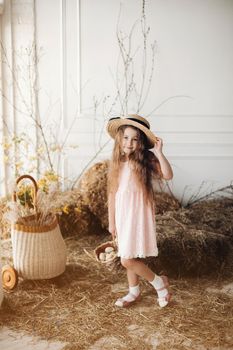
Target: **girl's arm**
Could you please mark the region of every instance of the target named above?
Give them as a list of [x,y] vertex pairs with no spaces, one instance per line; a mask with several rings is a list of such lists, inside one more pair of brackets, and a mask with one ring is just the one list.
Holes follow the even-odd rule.
[[169,162],[164,155],[162,151],[163,146],[163,142],[162,139],[157,137],[157,141],[155,145],[153,150],[154,150],[159,161],[162,175],[165,180],[169,180],[173,178],[173,172],[171,166]]
[[111,191],[108,197],[108,212],[109,228],[109,232],[111,233],[113,240],[115,239],[116,235],[115,218],[115,193]]

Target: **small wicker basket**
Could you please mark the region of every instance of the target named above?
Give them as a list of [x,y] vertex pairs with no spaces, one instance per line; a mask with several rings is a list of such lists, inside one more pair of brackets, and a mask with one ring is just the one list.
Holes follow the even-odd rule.
[[[17,185],[22,180],[26,178],[31,180],[34,186],[34,192],[33,205],[35,214],[24,217],[18,220],[11,228],[11,234],[13,253],[13,261],[14,267],[20,276],[27,279],[47,279],[55,277],[61,274],[65,271],[67,255],[67,251],[65,243],[61,234],[58,222],[56,217],[53,213],[49,214],[49,223],[44,225],[44,224],[37,223],[41,215],[37,210],[36,199],[38,187],[34,178],[29,175],[23,175],[16,180]],[[13,196],[14,202],[18,199],[15,191]]]
[[[110,270],[114,270],[119,268],[121,264],[120,263],[120,259],[117,255],[117,245],[116,241],[108,241],[106,242],[105,242],[96,247],[95,251],[94,249],[94,254],[96,258],[96,260],[102,264],[103,264]],[[108,247],[112,247],[115,254],[111,254],[113,255],[107,260],[101,260],[100,258],[100,254],[105,252]]]

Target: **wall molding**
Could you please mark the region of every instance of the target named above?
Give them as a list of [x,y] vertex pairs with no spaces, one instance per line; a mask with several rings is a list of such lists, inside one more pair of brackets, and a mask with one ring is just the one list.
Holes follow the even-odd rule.
[[[220,118],[224,117],[229,118],[233,118],[233,114],[182,114],[177,113],[173,114],[153,114],[148,117],[148,119],[155,118],[178,118],[176,117],[185,118]],[[80,112],[80,118],[94,117],[93,116],[93,114],[89,113]],[[103,118],[103,115],[98,113],[94,115],[97,118]],[[108,119],[107,117],[106,120]]]
[[67,83],[66,79],[67,73],[67,60],[66,53],[67,49],[67,45],[66,18],[66,0],[61,0],[60,2],[61,22],[61,39],[60,37],[61,45],[61,96],[61,109],[62,119],[64,127],[66,126],[65,124],[65,120],[64,116],[66,115],[67,107]]
[[227,156],[223,155],[221,156],[203,155],[172,155],[166,154],[166,155],[169,159],[170,160],[198,160],[196,161],[203,160],[218,161],[233,160],[233,155]]
[[154,114],[149,117],[150,118],[152,117],[157,118],[159,117],[164,118],[178,118],[176,117],[185,118],[220,118],[224,117],[229,118],[233,118],[233,114]]
[[[0,19],[1,23],[1,42],[3,49],[1,47],[1,87],[2,91],[1,98],[2,125],[1,138],[3,141],[8,140],[6,126],[9,124],[12,128],[14,133],[16,127],[15,122],[15,111],[13,107],[15,102],[14,82],[12,72],[10,72],[7,66],[2,62],[6,61],[9,66],[14,69],[13,45],[13,32],[12,9],[12,4],[9,0],[4,7],[4,12]],[[5,151],[2,149],[1,176],[1,194],[6,195],[7,193],[7,178],[10,178],[11,174],[9,166],[6,163],[4,159],[5,155]],[[15,147],[13,151],[15,156]]]
[[[63,128],[68,130],[73,121],[68,119],[72,115],[74,116],[70,119],[75,119],[75,115],[79,115],[81,108],[81,48],[80,39],[81,27],[80,29],[81,17],[80,12],[81,0],[60,0],[61,33],[60,41],[61,45],[61,108]],[[70,34],[72,29],[75,33]],[[74,109],[71,107],[75,105]]]

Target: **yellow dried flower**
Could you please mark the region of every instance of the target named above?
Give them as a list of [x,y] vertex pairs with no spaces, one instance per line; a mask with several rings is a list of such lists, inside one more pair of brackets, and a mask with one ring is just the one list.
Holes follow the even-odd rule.
[[14,136],[12,139],[12,140],[15,144],[19,144],[23,141],[24,141],[23,137],[21,136],[22,137],[18,136]]
[[24,206],[28,205],[30,208],[32,205],[34,189],[31,186],[27,185],[20,185],[17,192],[17,196],[21,204]]
[[43,154],[45,150],[44,147],[42,147],[42,146],[37,149],[37,154],[39,155]]
[[48,171],[48,173],[47,171],[44,175],[47,180],[53,182],[57,182],[59,178],[58,175],[53,172]]
[[9,156],[4,155],[4,163],[7,163],[9,160]]
[[21,160],[20,162],[16,162],[15,165],[16,169],[20,169],[18,168],[22,167],[23,163]]
[[38,157],[36,156],[31,156],[30,155],[29,160],[33,161],[38,159]]
[[59,145],[53,144],[55,145],[51,145],[50,148],[50,150],[53,152],[57,152],[55,151],[61,152],[62,150],[61,146]]
[[41,188],[47,184],[47,182],[45,178],[40,178],[42,179],[38,180],[37,184],[39,185],[37,186]]
[[48,192],[48,184],[46,179],[44,178],[40,178],[42,179],[38,180],[37,184],[40,189],[45,192]]
[[68,207],[67,205],[63,207],[62,210],[65,214],[69,214],[70,210],[69,209],[69,205]]
[[10,143],[5,142],[5,143],[2,144],[4,150],[9,150],[7,149],[11,148],[12,144]]
[[81,214],[81,212],[82,212],[80,208],[76,207],[74,209],[76,213]]

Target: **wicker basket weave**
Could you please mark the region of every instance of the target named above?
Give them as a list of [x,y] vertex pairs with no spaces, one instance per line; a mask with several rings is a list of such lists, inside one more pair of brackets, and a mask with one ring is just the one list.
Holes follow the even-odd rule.
[[[107,241],[107,242],[100,244],[102,245],[97,246],[95,250],[94,249],[94,254],[96,258],[96,260],[107,267],[111,271],[119,268],[121,264],[120,262],[120,258],[117,255],[117,245],[115,241]],[[100,259],[100,254],[105,252],[105,249],[108,247],[112,247],[114,250],[116,254],[115,256],[108,260],[104,260],[104,261]]]
[[[13,224],[11,228],[11,235],[13,251],[13,260],[14,266],[20,276],[27,279],[46,279],[55,277],[61,274],[65,271],[67,255],[67,251],[65,243],[62,237],[56,216],[50,213],[49,225],[34,224],[40,215],[37,211],[36,203],[37,185],[34,179],[29,175],[24,175],[17,179],[17,184],[23,179],[27,178],[31,180],[34,186],[34,203],[35,214],[33,215],[27,216]],[[16,202],[17,195],[14,191],[13,197]]]

